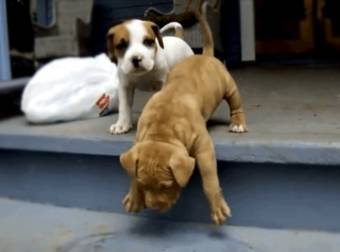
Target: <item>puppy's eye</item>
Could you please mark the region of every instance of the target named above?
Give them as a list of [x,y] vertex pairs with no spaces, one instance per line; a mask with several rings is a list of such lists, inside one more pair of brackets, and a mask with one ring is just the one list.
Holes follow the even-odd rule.
[[150,47],[154,45],[155,43],[154,39],[146,38],[145,40],[144,38],[143,44],[148,47]]
[[128,44],[125,40],[121,40],[116,46],[116,49],[119,50],[125,50],[127,48]]

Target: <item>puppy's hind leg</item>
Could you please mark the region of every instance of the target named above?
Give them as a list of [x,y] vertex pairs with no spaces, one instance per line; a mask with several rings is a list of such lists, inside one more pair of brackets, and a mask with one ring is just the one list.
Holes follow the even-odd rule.
[[224,96],[224,98],[227,102],[229,104],[230,112],[230,132],[239,133],[243,133],[248,131],[247,129],[245,115],[242,106],[240,94],[235,82],[231,76],[228,79],[228,84],[227,86],[229,87]]

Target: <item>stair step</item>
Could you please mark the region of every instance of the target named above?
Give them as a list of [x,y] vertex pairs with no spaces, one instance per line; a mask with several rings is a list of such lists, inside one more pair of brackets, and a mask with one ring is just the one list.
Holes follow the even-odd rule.
[[[246,162],[336,165],[340,165],[340,93],[339,89],[340,73],[337,67],[320,68],[279,66],[262,68],[254,67],[233,70],[232,73],[236,80],[241,91],[247,116],[250,132],[246,134],[233,134],[228,132],[227,121],[228,108],[224,103],[218,108],[209,125],[209,130],[214,140],[218,160],[225,161]],[[0,149],[14,149],[73,153],[117,156],[131,145],[134,139],[135,131],[125,135],[113,136],[109,134],[108,130],[112,122],[117,119],[116,115],[97,119],[47,125],[28,125],[23,117],[14,117],[0,121]],[[147,100],[152,94],[147,92],[138,91],[135,96],[134,114],[135,124],[139,114]]]
[[220,252],[254,252],[258,251],[265,252],[299,252],[303,251],[314,252],[324,251],[331,252],[337,252],[340,246],[340,235],[324,232],[268,229],[230,226],[214,226],[209,224],[195,223],[182,223],[156,220],[142,217],[122,215],[114,213],[97,212],[80,209],[73,209],[25,202],[0,198],[0,251],[50,252],[54,251],[63,252],[88,252],[92,251],[103,252],[124,251],[135,252],[157,252],[162,251],[167,252],[188,251],[205,252],[209,251]]
[[[338,84],[340,79],[340,72],[334,68],[300,68],[284,67],[263,69],[255,67],[233,71],[245,101],[250,132],[246,134],[232,134],[228,132],[226,116],[228,110],[224,104],[220,106],[209,125],[209,129],[215,144],[221,185],[233,212],[230,224],[240,226],[250,226],[270,228],[322,230],[340,232],[340,223],[336,221],[340,210],[339,194],[340,190],[340,114],[338,110],[340,103]],[[59,205],[120,213],[124,213],[121,201],[128,189],[129,179],[120,166],[117,156],[132,145],[135,131],[125,135],[113,136],[109,134],[108,129],[111,123],[116,119],[116,115],[96,119],[46,125],[29,125],[22,116],[8,118],[0,120],[0,196]],[[170,212],[160,215],[144,211],[140,216],[179,221],[192,221],[210,223],[208,206],[202,192],[199,175],[195,173],[189,185],[176,205]],[[136,95],[135,112],[134,118],[137,119],[141,109],[151,94],[139,91]]]
[[[27,123],[24,117],[19,116],[0,121],[0,149],[39,151],[99,155],[117,156],[130,147],[134,140],[135,131],[122,135],[113,136],[109,134],[108,129],[116,116],[107,116],[102,118],[47,125],[31,125]],[[243,162],[301,164],[340,165],[340,134],[295,134],[280,133],[280,134],[257,132],[250,132],[242,135],[229,133],[227,126],[211,126],[210,132],[215,144],[217,159],[221,161]]]
[[[220,183],[227,201],[231,207],[233,216],[228,224],[240,226],[250,226],[270,228],[322,230],[340,232],[340,222],[334,221],[338,216],[340,209],[339,193],[340,189],[340,169],[335,166],[319,166],[301,165],[218,162]],[[41,152],[19,151],[0,151],[1,166],[0,173],[0,197],[5,197],[52,204],[68,207],[74,207],[125,214],[121,201],[128,190],[130,179],[121,167],[117,158],[103,155],[87,155]],[[196,170],[188,185],[184,190],[179,200],[169,212],[160,214],[150,211],[142,211],[138,216],[146,216],[155,219],[171,220],[175,221],[211,223],[208,205],[202,191],[200,176]]]

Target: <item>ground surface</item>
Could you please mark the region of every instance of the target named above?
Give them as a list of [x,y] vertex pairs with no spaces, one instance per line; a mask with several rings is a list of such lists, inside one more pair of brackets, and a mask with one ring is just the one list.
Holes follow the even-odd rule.
[[318,252],[322,251],[337,252],[340,246],[340,234],[331,233],[250,228],[227,226],[218,227],[206,224],[169,222],[109,213],[97,212],[29,203],[0,198],[0,252],[11,252],[15,251],[26,252],[133,252],[162,252],[205,252],[209,251],[220,252],[289,252],[293,251],[304,252]]

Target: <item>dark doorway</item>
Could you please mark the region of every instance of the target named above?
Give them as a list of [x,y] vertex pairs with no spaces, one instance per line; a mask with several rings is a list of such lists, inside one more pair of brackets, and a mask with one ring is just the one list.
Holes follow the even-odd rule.
[[339,13],[340,7],[340,1],[336,0],[279,0],[275,1],[269,0],[255,0],[256,45],[257,59],[276,58],[296,58],[331,59],[340,60],[340,17]]

